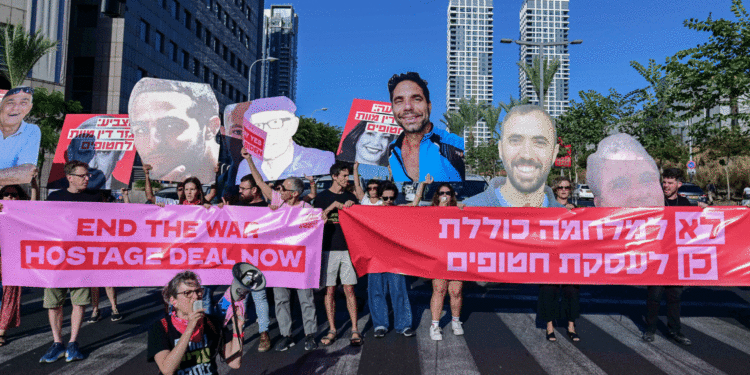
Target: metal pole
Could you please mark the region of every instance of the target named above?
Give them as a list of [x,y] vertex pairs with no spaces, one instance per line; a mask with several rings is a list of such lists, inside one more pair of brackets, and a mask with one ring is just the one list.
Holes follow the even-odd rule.
[[544,106],[544,101],[545,97],[544,92],[545,92],[544,79],[544,59],[543,61],[544,53],[544,45],[543,43],[539,45],[540,51],[539,50],[540,68],[540,106],[544,109],[546,110]]

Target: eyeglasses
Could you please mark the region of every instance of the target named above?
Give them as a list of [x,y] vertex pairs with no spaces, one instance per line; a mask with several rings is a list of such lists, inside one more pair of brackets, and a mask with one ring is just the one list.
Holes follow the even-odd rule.
[[79,177],[82,178],[91,178],[92,174],[91,173],[81,174],[74,174],[72,173],[68,175]]
[[16,192],[7,191],[3,193],[3,197],[19,198],[19,194]]
[[384,201],[395,201],[396,198],[393,196],[383,196],[380,198]]
[[260,128],[278,129],[282,127],[284,123],[292,119],[290,118],[283,118],[279,119],[276,119],[265,122],[254,123],[252,124]]
[[187,298],[191,298],[195,293],[197,297],[198,298],[202,298],[202,297],[204,293],[204,288],[197,288],[199,289],[195,289],[187,290],[182,292],[178,292],[175,294],[181,294],[185,296]]
[[570,190],[571,188],[571,186],[558,186],[557,190]]
[[367,188],[368,192],[370,190],[378,190],[378,186],[372,186]]
[[280,192],[288,191],[290,190],[286,189],[283,185],[279,185],[275,187],[276,190]]
[[437,195],[441,196],[448,195],[452,195],[450,191],[441,191],[437,193],[439,194]]

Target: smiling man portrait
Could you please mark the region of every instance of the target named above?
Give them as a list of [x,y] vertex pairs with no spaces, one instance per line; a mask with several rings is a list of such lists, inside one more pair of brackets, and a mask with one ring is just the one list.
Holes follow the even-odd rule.
[[33,103],[33,89],[29,87],[18,87],[8,91],[0,104],[0,130],[2,134],[0,141],[0,185],[22,184],[30,182],[37,163],[41,136],[41,132],[38,126],[23,121],[31,110]]

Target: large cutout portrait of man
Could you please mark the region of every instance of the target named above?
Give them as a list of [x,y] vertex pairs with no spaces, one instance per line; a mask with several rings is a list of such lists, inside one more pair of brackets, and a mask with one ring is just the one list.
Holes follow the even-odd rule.
[[[335,163],[335,156],[332,152],[299,146],[292,139],[299,126],[299,118],[295,116],[296,106],[289,98],[282,96],[258,99],[251,102],[245,114],[252,124],[267,132],[263,161],[253,157],[253,161],[265,181],[284,179],[291,177],[311,176],[328,174],[331,166]],[[250,173],[250,167],[245,163],[241,163],[236,176],[236,184],[239,185],[241,178]]]
[[435,127],[430,120],[431,105],[429,92],[426,82],[415,72],[393,75],[388,82],[388,88],[395,122],[404,130],[401,134],[390,146],[389,164],[394,181],[408,181],[415,182],[424,181],[427,174],[431,175],[436,182],[464,181],[465,175],[464,152],[464,138]]
[[498,177],[490,181],[490,189],[464,201],[467,206],[502,207],[563,207],[556,200],[553,192],[545,183],[555,159],[559,148],[554,119],[541,107],[534,105],[515,106],[504,118],[501,131],[501,140],[498,145],[499,154],[507,173],[508,178]]
[[151,178],[160,180],[181,181],[188,177],[197,177],[203,183],[215,182],[215,168],[217,164],[220,145],[215,140],[221,126],[218,103],[211,87],[207,84],[147,78],[143,78],[136,84],[131,93],[128,108],[131,130],[134,136],[134,143],[143,163],[152,166]]
[[0,141],[0,185],[21,184],[30,182],[37,164],[41,137],[41,132],[38,126],[23,121],[31,110],[33,103],[33,89],[29,87],[17,87],[7,92],[0,103],[0,130],[2,134]]

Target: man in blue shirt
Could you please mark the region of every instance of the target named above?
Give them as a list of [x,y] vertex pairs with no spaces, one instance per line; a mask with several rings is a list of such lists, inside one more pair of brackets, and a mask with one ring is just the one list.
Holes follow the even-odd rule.
[[0,105],[0,128],[2,135],[0,142],[0,185],[21,184],[30,182],[36,166],[38,157],[41,135],[40,129],[35,125],[23,121],[30,111],[33,104],[33,89],[29,87],[18,87],[8,91]]
[[395,75],[387,82],[395,121],[404,131],[389,147],[390,151],[389,164],[394,181],[409,181],[413,182],[424,181],[427,174],[431,175],[437,182],[463,181],[465,176],[464,153],[464,141],[462,137],[434,127],[430,120],[431,104],[427,84],[416,72],[410,72],[403,74]]

